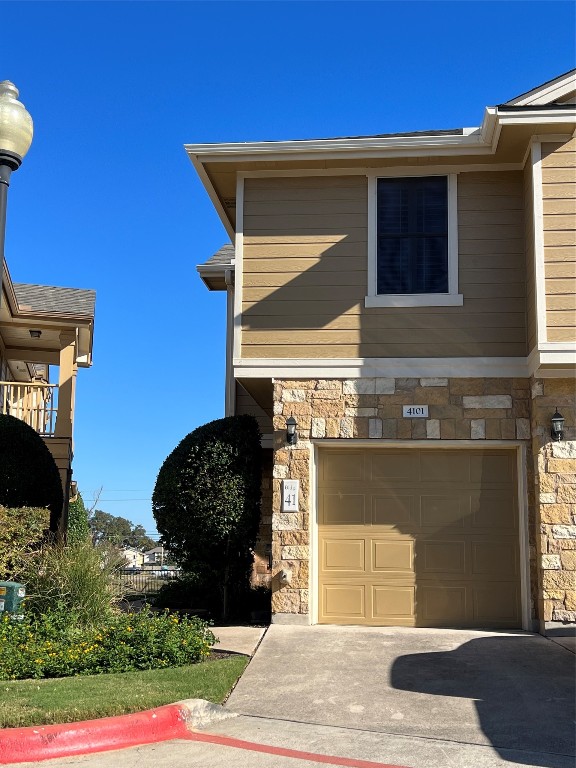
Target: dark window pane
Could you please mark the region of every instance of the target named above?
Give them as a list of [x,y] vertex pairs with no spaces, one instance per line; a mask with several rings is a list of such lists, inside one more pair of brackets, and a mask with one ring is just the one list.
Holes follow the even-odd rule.
[[448,248],[447,177],[427,177],[423,178],[379,179],[377,185],[377,293],[401,294],[406,293],[448,293]]

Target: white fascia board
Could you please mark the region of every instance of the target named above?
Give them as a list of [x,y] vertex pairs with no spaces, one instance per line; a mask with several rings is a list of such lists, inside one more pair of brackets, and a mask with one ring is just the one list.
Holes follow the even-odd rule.
[[538,87],[507,102],[506,105],[513,106],[528,106],[545,105],[569,95],[572,91],[576,90],[576,70],[573,70],[543,86]]
[[498,120],[501,125],[549,124],[560,124],[570,122],[576,122],[576,105],[569,109],[556,109],[552,107],[546,110],[523,110],[518,112],[514,111],[509,112],[505,110],[498,113]]
[[443,150],[448,153],[463,151],[468,154],[475,149],[483,149],[481,134],[478,128],[464,128],[462,135],[443,135],[380,137],[255,142],[184,145],[191,159],[196,158],[198,162],[224,162],[233,157],[239,161],[257,160],[264,156],[267,160],[274,159],[298,159],[323,159],[327,156],[344,157],[377,156],[394,152],[409,156],[419,149],[429,154],[434,149]]
[[529,375],[528,361],[526,357],[478,357],[474,358],[361,358],[339,359],[255,359],[235,358],[233,362],[235,378],[340,378],[351,379],[377,377],[389,378],[404,377],[424,378],[443,377],[463,378],[524,377]]

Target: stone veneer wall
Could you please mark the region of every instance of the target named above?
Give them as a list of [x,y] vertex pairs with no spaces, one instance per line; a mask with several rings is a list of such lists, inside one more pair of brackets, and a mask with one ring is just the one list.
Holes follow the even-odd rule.
[[[529,517],[531,574],[536,587],[536,549],[533,463],[531,459],[530,384],[528,379],[502,378],[365,378],[352,380],[274,380],[274,446],[272,536],[273,573],[285,568],[293,573],[290,583],[283,586],[273,577],[272,613],[293,614],[294,620],[305,620],[309,606],[310,518],[310,472],[311,438],[430,440],[454,439],[483,441],[489,439],[526,441],[528,456]],[[281,480],[285,478],[300,479],[300,504],[298,513],[281,513]],[[429,419],[407,419],[402,417],[402,405],[429,404]],[[298,423],[299,442],[289,448],[285,441],[286,418],[293,414]]]
[[[576,393],[574,380],[564,379],[533,380],[531,388],[532,402],[532,442],[539,498],[538,513],[539,538],[537,543],[541,578],[536,586],[541,630],[556,629],[567,623],[576,623],[576,426]],[[551,417],[557,407],[565,419],[565,430],[563,442],[552,442],[550,438]]]
[[254,562],[251,577],[251,586],[256,587],[270,587],[272,576],[269,565],[269,554],[271,546],[272,530],[272,468],[273,458],[271,449],[263,449],[262,456],[262,480],[261,489],[262,495],[260,524],[254,551]]

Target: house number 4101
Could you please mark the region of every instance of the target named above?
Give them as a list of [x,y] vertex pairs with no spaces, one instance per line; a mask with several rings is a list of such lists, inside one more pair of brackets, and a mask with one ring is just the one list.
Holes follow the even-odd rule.
[[411,405],[407,406],[403,406],[403,417],[408,418],[428,418],[428,405]]
[[288,479],[282,481],[282,512],[298,512],[299,500],[299,480],[294,480]]

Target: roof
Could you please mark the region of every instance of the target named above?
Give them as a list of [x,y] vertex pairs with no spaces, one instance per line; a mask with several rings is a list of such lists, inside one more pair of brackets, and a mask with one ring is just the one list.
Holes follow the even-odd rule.
[[206,286],[211,290],[226,290],[227,286],[226,272],[234,269],[235,259],[235,248],[233,244],[229,243],[224,245],[217,251],[204,263],[197,266],[197,270]]
[[[548,106],[556,99],[561,99],[574,90],[576,82],[576,69],[572,69],[565,73],[549,80],[509,100],[498,107],[527,106],[538,106],[536,105]],[[555,108],[561,105],[555,104]]]
[[232,266],[235,256],[235,248],[233,244],[229,243],[224,245],[209,258],[202,266],[209,265],[228,266],[228,267]]
[[13,283],[14,290],[20,309],[51,314],[61,314],[93,318],[95,310],[95,301],[96,295],[95,291],[86,289],[68,288],[41,285],[37,284]]
[[[571,134],[576,120],[576,70],[570,70],[502,104],[485,108],[482,123],[476,127],[312,139],[186,144],[185,149],[212,201],[230,238],[234,240],[237,226],[235,205],[237,174],[259,172],[270,174],[280,171],[350,168],[353,161],[358,168],[372,165],[373,159],[386,159],[400,164],[399,158],[485,156],[508,155],[507,162],[520,162],[525,149],[518,140],[514,143],[507,137],[519,127],[538,125],[538,134]],[[215,255],[197,270],[210,290],[224,290],[226,286],[223,273],[217,283],[215,271],[224,267],[217,259],[224,254]]]

